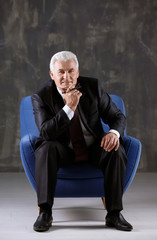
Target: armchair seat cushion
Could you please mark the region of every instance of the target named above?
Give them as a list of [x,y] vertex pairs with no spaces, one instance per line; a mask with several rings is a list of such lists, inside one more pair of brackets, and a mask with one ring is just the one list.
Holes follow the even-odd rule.
[[58,172],[58,178],[61,179],[89,179],[104,178],[103,174],[101,170],[96,168],[90,164],[85,162],[83,164],[83,162],[81,163],[76,163],[67,167],[68,168],[60,168]]

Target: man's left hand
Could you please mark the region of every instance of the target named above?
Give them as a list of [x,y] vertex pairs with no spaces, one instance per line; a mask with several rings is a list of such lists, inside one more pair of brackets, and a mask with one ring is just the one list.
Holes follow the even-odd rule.
[[106,152],[107,151],[109,152],[113,150],[113,148],[116,152],[118,150],[119,146],[119,139],[117,135],[111,132],[107,134],[102,138],[101,144],[101,148],[102,146]]

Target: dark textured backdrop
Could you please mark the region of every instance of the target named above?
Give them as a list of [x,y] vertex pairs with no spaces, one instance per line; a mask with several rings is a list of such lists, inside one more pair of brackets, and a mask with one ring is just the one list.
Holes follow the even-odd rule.
[[20,171],[22,168],[19,151],[20,134],[19,111],[20,102],[23,97],[31,94],[45,82],[49,79],[49,61],[51,56],[58,51],[65,50],[70,50],[76,53],[80,62],[80,74],[99,78],[107,92],[120,95],[123,99],[125,103],[128,123],[127,132],[130,135],[138,138],[142,141],[143,149],[139,170],[153,171],[157,170],[157,91],[157,0],[22,0],[0,0],[0,139],[0,170]]

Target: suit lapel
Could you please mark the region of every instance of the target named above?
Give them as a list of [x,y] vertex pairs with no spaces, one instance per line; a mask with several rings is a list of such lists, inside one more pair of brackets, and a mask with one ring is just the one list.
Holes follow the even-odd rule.
[[56,113],[61,110],[64,106],[65,104],[62,97],[61,96],[58,91],[54,82],[53,81],[52,90],[52,105],[54,109],[55,113]]

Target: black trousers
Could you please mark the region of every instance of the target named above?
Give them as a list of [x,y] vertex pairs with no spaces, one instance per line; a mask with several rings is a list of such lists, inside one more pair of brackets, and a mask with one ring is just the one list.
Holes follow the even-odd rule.
[[[51,206],[53,205],[55,189],[57,180],[57,172],[60,167],[65,167],[73,163],[75,156],[73,150],[57,141],[43,141],[41,145],[35,150],[35,168],[37,195],[38,203],[39,207],[42,204],[47,203]],[[89,162],[97,167],[101,169],[104,175],[104,188],[106,205],[107,211],[117,210],[120,211],[123,209],[122,201],[123,191],[123,186],[126,167],[127,158],[122,144],[117,151],[112,150],[111,152],[107,152],[102,148],[100,146],[101,139],[94,142],[95,143],[88,148],[89,156]]]

